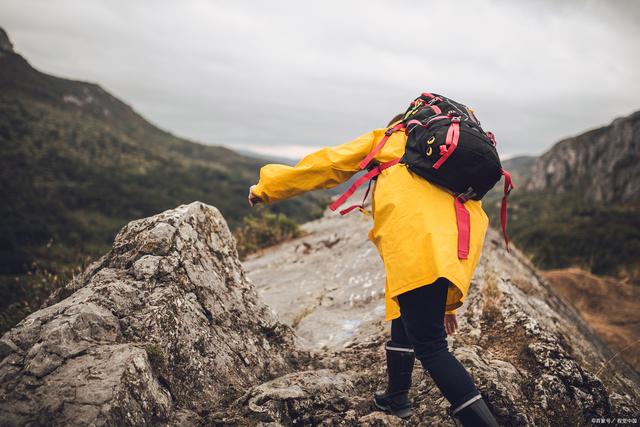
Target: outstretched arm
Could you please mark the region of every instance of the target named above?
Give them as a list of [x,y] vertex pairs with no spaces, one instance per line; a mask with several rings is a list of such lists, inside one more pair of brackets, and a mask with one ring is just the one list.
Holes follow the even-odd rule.
[[324,148],[306,156],[295,167],[278,164],[268,164],[261,168],[259,184],[251,187],[249,195],[249,202],[252,206],[259,201],[270,203],[286,199],[308,191],[325,188],[331,188],[346,181],[358,171],[358,164],[371,150],[375,142],[381,138],[384,133],[385,129],[378,129],[367,133],[351,141],[336,147]]

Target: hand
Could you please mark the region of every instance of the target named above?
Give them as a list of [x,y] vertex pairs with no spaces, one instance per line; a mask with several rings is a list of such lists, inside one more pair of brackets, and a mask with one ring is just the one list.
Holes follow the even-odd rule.
[[456,314],[449,314],[445,313],[444,320],[444,325],[447,335],[451,335],[455,333],[458,328],[457,317],[456,319]]
[[257,204],[262,202],[262,201],[259,197],[255,196],[252,192],[256,185],[252,185],[249,190],[248,199],[249,204],[252,208],[253,207]]

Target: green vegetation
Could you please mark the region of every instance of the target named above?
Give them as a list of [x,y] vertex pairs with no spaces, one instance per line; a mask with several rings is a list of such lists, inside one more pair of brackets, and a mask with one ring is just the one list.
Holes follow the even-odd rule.
[[[544,269],[579,267],[592,273],[603,275],[616,275],[632,273],[640,267],[640,207],[622,204],[596,204],[583,201],[580,190],[572,194],[554,195],[552,190],[540,192],[526,192],[524,188],[531,175],[531,169],[535,161],[535,157],[527,156],[518,156],[503,162],[504,168],[510,172],[514,180],[516,187],[509,199],[508,231],[511,239],[517,246],[530,256],[537,266]],[[489,216],[491,225],[496,228],[501,227],[499,214],[503,182],[501,181],[483,200],[483,206]]]
[[9,275],[0,275],[0,333],[9,329],[29,314],[38,309],[52,292],[62,287],[80,273],[88,264],[91,259],[78,257],[75,263],[65,264],[59,263],[51,264],[46,268],[41,266],[34,262],[25,274]]
[[[26,315],[39,307],[50,292],[68,281],[80,266],[108,251],[117,231],[131,220],[152,215],[197,200],[216,206],[222,212],[232,229],[246,225],[243,219],[252,212],[245,198],[249,187],[257,181],[261,160],[241,155],[225,148],[197,144],[174,136],[153,126],[129,107],[96,85],[52,77],[36,71],[20,56],[4,51],[0,57],[0,212],[0,227],[0,332],[9,328]],[[327,194],[318,192],[269,207],[283,225],[285,216],[295,221],[308,221],[321,215],[328,200]]]
[[[563,197],[539,193],[514,193],[510,200],[508,230],[511,238],[516,244],[532,257],[533,263],[544,269],[562,268],[576,266],[595,274],[606,275],[617,275],[632,272],[637,269],[640,258],[640,209],[632,206],[618,205],[596,205],[585,202],[576,197],[567,196]],[[499,202],[485,206],[494,227],[499,227]]]
[[239,256],[243,259],[247,255],[260,249],[300,236],[301,232],[297,223],[293,221],[283,214],[275,214],[263,209],[259,215],[252,215],[244,218],[241,226],[236,229],[235,234]]
[[162,370],[165,366],[165,359],[162,351],[156,346],[152,345],[145,346],[145,348],[148,358],[150,364],[154,369],[158,371]]

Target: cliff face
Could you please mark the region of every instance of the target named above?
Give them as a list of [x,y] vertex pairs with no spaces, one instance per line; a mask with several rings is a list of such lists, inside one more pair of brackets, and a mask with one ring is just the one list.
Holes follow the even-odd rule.
[[[301,341],[261,302],[236,257],[233,239],[217,209],[195,202],[128,225],[118,234],[111,251],[52,298],[52,305],[29,316],[0,339],[0,419],[4,425],[49,424],[138,425],[142,424],[217,425],[447,425],[446,405],[428,376],[416,364],[412,394],[416,414],[406,422],[375,411],[370,402],[371,393],[385,383],[384,344],[389,334],[380,312],[383,285],[378,256],[365,236],[370,224],[355,215],[347,219],[329,217],[306,225],[307,236],[271,249],[245,264],[257,288],[282,319],[294,326]],[[564,304],[517,249],[507,255],[496,232],[490,231],[468,300],[460,313],[461,332],[450,340],[454,352],[468,368],[502,425],[560,425],[589,424],[592,417],[633,416],[640,401],[638,376],[598,340],[573,309]]]
[[616,120],[608,126],[593,130],[578,136],[561,141],[537,159],[531,178],[525,188],[529,191],[546,190],[559,194],[574,192],[582,199],[595,202],[638,202],[640,198],[640,111]]

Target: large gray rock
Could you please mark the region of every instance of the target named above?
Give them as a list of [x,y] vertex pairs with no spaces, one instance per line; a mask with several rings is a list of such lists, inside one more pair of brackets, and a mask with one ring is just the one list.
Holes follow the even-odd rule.
[[247,387],[271,379],[275,374],[289,372],[294,338],[290,329],[277,321],[268,308],[258,300],[255,291],[246,279],[236,254],[234,240],[218,209],[199,203],[192,203],[147,219],[131,222],[117,235],[112,250],[63,290],[57,299],[71,293],[67,298],[29,316],[0,339],[0,422],[4,425],[44,424],[63,425],[135,425],[164,423],[174,419],[195,422],[205,413],[225,404],[227,398],[242,394]]

